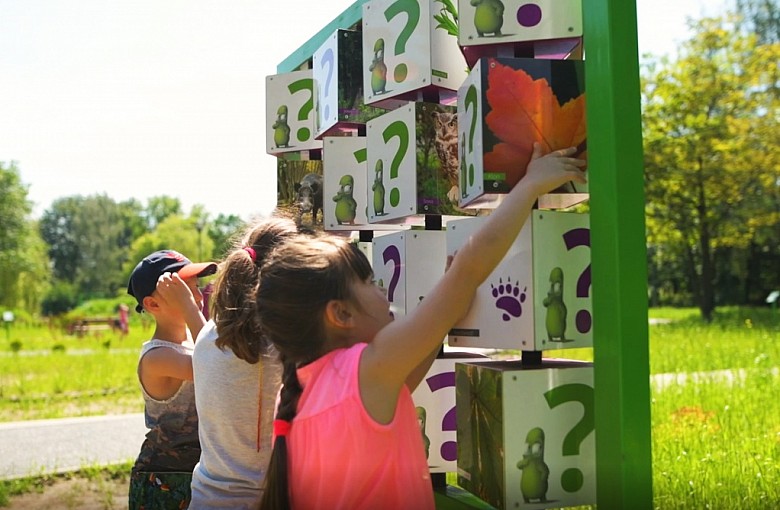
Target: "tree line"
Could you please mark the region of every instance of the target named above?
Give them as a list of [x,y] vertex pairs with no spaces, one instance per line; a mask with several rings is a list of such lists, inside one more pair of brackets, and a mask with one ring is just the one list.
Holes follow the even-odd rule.
[[145,204],[133,199],[118,203],[106,195],[72,196],[56,199],[37,221],[30,218],[32,205],[27,198],[27,187],[23,184],[17,164],[0,162],[0,307],[47,315],[56,315],[67,311],[84,301],[97,298],[113,298],[124,294],[131,271],[144,256],[159,249],[173,248],[194,260],[220,260],[231,245],[233,236],[243,228],[244,221],[237,216],[221,214],[212,219],[202,206],[196,206],[185,215],[179,200],[165,195],[149,198]]
[[676,58],[649,59],[643,64],[641,89],[644,150],[649,293],[650,305],[680,305],[697,306],[705,320],[711,320],[717,305],[763,304],[769,292],[780,287],[780,10],[774,0],[737,0],[737,14],[688,22],[693,36],[683,43]]
[[[648,267],[648,297],[650,306],[697,306],[709,321],[718,305],[761,305],[769,292],[780,288],[780,17],[777,0],[735,0],[735,14],[689,21],[692,37],[681,45],[675,57],[642,56],[641,83]],[[122,294],[131,269],[146,254],[165,247],[175,247],[192,258],[219,260],[243,222],[236,215],[220,215],[212,219],[201,205],[184,215],[179,200],[165,196],[150,198],[145,205],[135,200],[117,203],[105,195],[61,197],[37,220],[30,219],[31,207],[16,163],[0,163],[0,307],[55,315],[83,300]]]

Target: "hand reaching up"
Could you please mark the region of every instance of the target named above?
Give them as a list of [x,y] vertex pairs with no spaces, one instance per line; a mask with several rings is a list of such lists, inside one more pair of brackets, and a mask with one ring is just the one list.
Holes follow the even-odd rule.
[[543,150],[541,144],[534,143],[532,156],[527,168],[527,172],[523,179],[538,196],[549,192],[571,181],[578,182],[584,184],[586,180],[583,168],[587,165],[587,161],[572,157],[576,152],[576,148],[572,147],[551,152],[545,155],[542,154]]

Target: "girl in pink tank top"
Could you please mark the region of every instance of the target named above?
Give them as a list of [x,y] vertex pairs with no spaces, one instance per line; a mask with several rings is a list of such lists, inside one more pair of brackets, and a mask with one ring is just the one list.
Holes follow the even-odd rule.
[[394,321],[383,289],[375,285],[369,261],[356,247],[336,237],[303,237],[288,240],[274,249],[261,269],[256,301],[257,320],[265,336],[278,350],[283,367],[282,385],[274,428],[275,440],[262,503],[262,509],[328,510],[434,509],[433,493],[423,444],[411,395],[428,370],[450,328],[467,312],[477,288],[500,262],[518,234],[538,197],[572,180],[583,182],[585,161],[573,158],[574,147],[542,156],[538,143],[526,174],[453,260],[447,261],[448,270],[417,308]]

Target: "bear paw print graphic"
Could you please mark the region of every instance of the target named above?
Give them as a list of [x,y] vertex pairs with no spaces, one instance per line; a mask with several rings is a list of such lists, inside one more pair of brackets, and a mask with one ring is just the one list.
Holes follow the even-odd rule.
[[512,283],[509,277],[505,283],[499,278],[499,285],[494,287],[491,283],[491,289],[492,296],[496,299],[495,304],[496,308],[502,311],[502,317],[503,321],[509,321],[512,317],[519,318],[522,314],[522,304],[526,299],[526,295],[527,287],[520,291],[519,282]]

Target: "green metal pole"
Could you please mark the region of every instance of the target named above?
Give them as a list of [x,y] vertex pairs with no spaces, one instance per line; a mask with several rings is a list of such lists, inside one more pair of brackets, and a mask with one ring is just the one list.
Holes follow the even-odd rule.
[[597,504],[599,509],[652,509],[652,485],[646,255],[644,209],[644,188],[636,18],[636,6],[633,0],[583,0],[586,66],[587,117],[592,256],[592,281],[594,330],[594,370],[596,425]]

